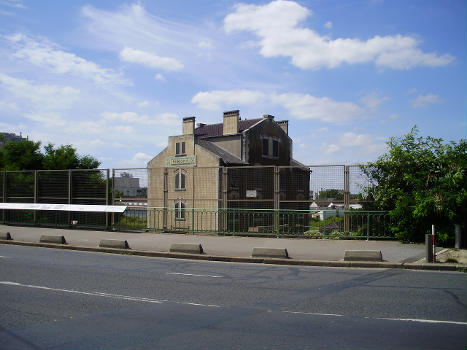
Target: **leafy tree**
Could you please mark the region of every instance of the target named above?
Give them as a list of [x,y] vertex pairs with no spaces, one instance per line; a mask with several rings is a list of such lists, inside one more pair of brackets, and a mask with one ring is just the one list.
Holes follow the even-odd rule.
[[322,200],[330,199],[337,200],[343,200],[344,198],[344,194],[343,190],[335,189],[326,189],[328,190],[324,190],[320,191],[317,199]]
[[397,238],[403,241],[423,241],[425,233],[430,233],[432,223],[436,225],[438,238],[443,243],[452,244],[454,237],[454,224],[460,224],[465,232],[465,225],[467,201],[466,185],[467,181],[467,141],[463,139],[457,142],[443,143],[442,139],[430,137],[417,137],[418,131],[415,125],[409,133],[402,138],[392,138],[387,142],[389,149],[387,153],[379,157],[378,161],[365,165],[362,169],[372,181],[373,185],[367,189],[367,197],[374,200],[376,205],[382,210],[389,210],[392,221],[391,229]]
[[16,171],[19,170],[28,170],[41,169],[42,161],[44,157],[40,150],[41,143],[28,140],[22,140],[20,141],[9,141],[5,143],[3,147],[0,148],[0,168],[4,170]]
[[42,165],[43,169],[51,170],[62,169],[92,169],[97,168],[101,163],[91,156],[79,156],[74,148],[70,145],[63,145],[57,148],[54,147],[54,145],[49,143],[45,148],[45,155],[43,159]]

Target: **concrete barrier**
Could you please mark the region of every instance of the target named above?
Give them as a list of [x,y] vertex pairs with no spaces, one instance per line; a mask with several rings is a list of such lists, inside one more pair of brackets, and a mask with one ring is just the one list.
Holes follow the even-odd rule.
[[3,240],[12,240],[12,238],[9,232],[3,233],[5,232],[1,232],[0,235],[0,239]]
[[182,243],[175,243],[170,246],[170,252],[179,253],[199,254],[203,254],[203,249],[201,245],[202,244]]
[[257,248],[253,248],[252,255],[252,257],[274,258],[280,258],[284,259],[289,257],[288,254],[287,249],[283,248],[268,248],[261,247]]
[[99,244],[99,247],[104,248],[126,249],[128,249],[130,248],[127,241],[125,240],[118,240],[108,239],[106,240],[101,240]]
[[40,238],[40,242],[43,243],[48,243],[63,244],[67,244],[64,236],[54,235],[42,235]]
[[381,251],[371,250],[346,250],[345,253],[344,257],[344,261],[372,261],[381,262],[382,260],[382,255]]

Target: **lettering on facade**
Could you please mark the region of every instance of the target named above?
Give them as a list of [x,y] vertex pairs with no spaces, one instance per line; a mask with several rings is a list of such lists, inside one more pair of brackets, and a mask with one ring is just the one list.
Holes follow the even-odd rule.
[[170,157],[166,159],[166,167],[190,166],[196,166],[196,155],[192,156],[174,157]]

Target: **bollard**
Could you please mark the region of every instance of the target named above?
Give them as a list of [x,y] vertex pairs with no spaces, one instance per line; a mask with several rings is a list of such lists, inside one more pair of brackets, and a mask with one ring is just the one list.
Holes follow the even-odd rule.
[[433,256],[432,239],[432,235],[430,234],[425,234],[425,244],[426,258],[426,262],[429,263],[433,262]]
[[459,224],[455,224],[455,248],[460,249],[461,247],[461,237],[462,239],[461,232],[461,228]]

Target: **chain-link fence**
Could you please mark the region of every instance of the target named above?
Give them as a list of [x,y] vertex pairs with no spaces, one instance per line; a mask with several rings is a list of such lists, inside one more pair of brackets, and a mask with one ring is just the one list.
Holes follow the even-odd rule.
[[[107,169],[84,170],[78,169],[76,170],[47,170],[25,171],[8,171],[0,172],[1,186],[0,184],[1,203],[30,203],[104,205],[109,204],[111,198],[108,184],[109,174]],[[45,225],[63,227],[74,226],[103,228],[109,225],[109,216],[104,213],[74,212],[43,210],[19,210],[3,209],[0,216],[1,222],[12,224]]]
[[3,209],[0,218],[5,223],[40,225],[115,228],[162,231],[211,232],[226,234],[267,234],[317,237],[343,233],[357,237],[389,237],[387,215],[380,216],[377,212],[364,211],[368,201],[366,190],[370,183],[362,168],[357,165],[318,165],[310,166],[293,166],[180,167],[174,167],[101,170],[53,170],[0,172],[0,200],[5,203],[19,203],[124,205],[128,207],[123,215],[85,212],[15,210]]

